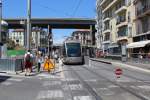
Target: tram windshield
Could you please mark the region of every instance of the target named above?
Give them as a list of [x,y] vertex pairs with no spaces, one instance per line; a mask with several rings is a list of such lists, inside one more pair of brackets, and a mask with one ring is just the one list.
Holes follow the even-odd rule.
[[80,43],[66,43],[67,51],[68,58],[69,57],[80,57],[81,55],[81,48]]

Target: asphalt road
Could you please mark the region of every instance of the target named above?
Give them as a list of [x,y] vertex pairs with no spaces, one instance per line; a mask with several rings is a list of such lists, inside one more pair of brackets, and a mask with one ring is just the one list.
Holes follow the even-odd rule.
[[121,78],[116,78],[116,76],[114,73],[115,69],[119,66],[114,66],[107,64],[102,63],[93,61],[90,67],[87,62],[85,65],[65,65],[61,67],[57,67],[56,72],[55,74],[50,74],[46,72],[43,72],[34,76],[25,77],[25,76],[10,75],[4,76],[6,75],[1,75],[0,78],[0,100],[150,100],[150,74],[145,73],[134,70],[122,69],[124,74],[119,77]]

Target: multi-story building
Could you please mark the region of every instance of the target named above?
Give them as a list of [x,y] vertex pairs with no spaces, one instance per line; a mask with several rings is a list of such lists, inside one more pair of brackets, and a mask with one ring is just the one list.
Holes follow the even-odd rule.
[[93,48],[91,47],[92,43],[91,37],[92,39],[90,32],[90,30],[76,30],[78,31],[74,31],[72,34],[72,39],[77,40],[79,40],[80,41],[82,45],[82,49],[85,55],[92,55]]
[[102,10],[99,4],[100,4],[101,0],[98,0],[96,4],[98,6],[96,8],[98,13],[97,13],[96,17],[96,21],[97,25],[96,23],[95,27],[97,31],[95,35],[96,39],[96,45],[98,49],[102,50],[102,38],[103,40],[102,33]]
[[128,47],[128,48],[132,48],[134,50],[131,50],[135,53],[138,53],[139,51],[142,52],[140,51],[141,49],[143,53],[147,53],[150,52],[150,45],[149,47],[150,41],[150,0],[135,0],[133,1],[134,9],[134,16],[133,25],[135,28],[134,27],[133,38],[133,43],[129,44]]
[[[43,47],[47,47],[47,34],[44,30],[33,28],[32,31],[32,36],[30,37],[31,47],[34,48]],[[25,46],[25,39],[24,32],[25,34],[24,29],[16,29],[14,30],[10,33],[9,34],[9,38],[13,40],[15,43],[20,45],[21,46]]]
[[127,44],[132,42],[132,34],[133,28],[132,26],[133,20],[132,16],[134,16],[133,11],[134,13],[133,5],[133,1],[131,0],[97,0],[97,15],[96,20],[97,18],[97,25],[98,29],[97,31],[100,37],[99,39],[100,43],[99,43],[101,48],[103,51],[104,52],[108,52],[108,54],[113,55],[126,55],[126,46]]
[[10,34],[9,32],[9,38],[15,42],[15,44],[19,44],[20,46],[24,46],[24,29],[17,29],[13,30]]
[[74,31],[72,34],[73,39],[75,40],[79,40],[81,42],[82,46],[87,46],[91,45],[91,40],[90,31],[88,30],[76,30],[78,31]]

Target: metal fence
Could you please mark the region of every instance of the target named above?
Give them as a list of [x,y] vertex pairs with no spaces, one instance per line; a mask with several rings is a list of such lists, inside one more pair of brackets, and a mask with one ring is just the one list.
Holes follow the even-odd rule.
[[6,58],[4,59],[0,59],[0,71],[3,72],[7,72],[5,71],[9,72],[7,71],[11,72],[14,72],[23,70],[23,66],[24,62],[23,64],[23,58]]
[[131,55],[128,59],[128,61],[140,63],[146,63],[144,64],[149,63],[150,63],[150,55],[147,53],[131,53]]

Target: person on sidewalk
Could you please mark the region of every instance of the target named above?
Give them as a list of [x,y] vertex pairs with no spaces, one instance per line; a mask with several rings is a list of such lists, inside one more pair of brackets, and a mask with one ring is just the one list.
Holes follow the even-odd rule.
[[44,62],[44,68],[43,69],[47,71],[48,71],[49,74],[51,70],[54,69],[55,65],[52,61],[49,56],[46,56]]
[[37,71],[40,72],[42,60],[41,52],[38,52],[37,57]]
[[59,66],[63,66],[63,57],[60,57],[59,60]]
[[30,51],[29,49],[25,55],[24,55],[25,69],[25,76],[30,75],[32,67],[32,60],[33,56],[30,52]]

